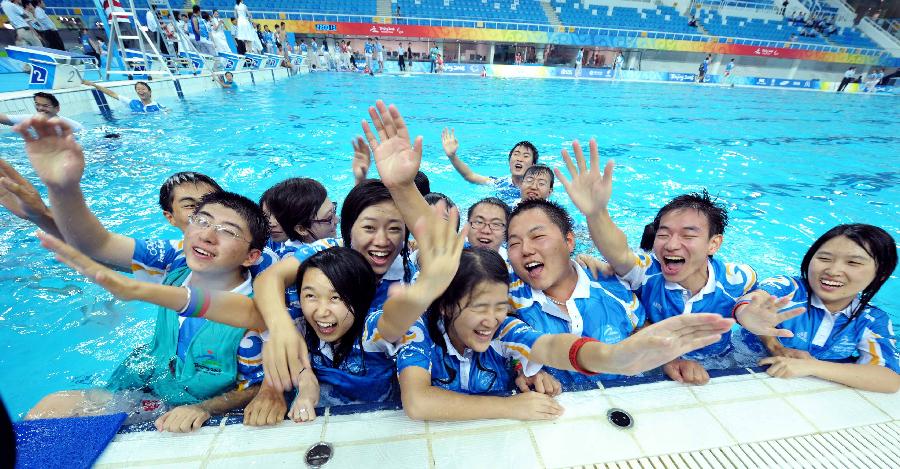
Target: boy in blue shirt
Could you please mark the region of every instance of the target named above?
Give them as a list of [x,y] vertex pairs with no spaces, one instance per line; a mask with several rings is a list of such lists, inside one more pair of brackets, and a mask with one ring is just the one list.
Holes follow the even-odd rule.
[[[666,318],[682,314],[706,312],[729,316],[738,298],[757,287],[756,271],[746,265],[726,263],[713,256],[721,246],[728,216],[724,208],[712,200],[706,192],[678,196],[660,209],[653,223],[654,240],[651,254],[637,254],[629,247],[625,235],[613,222],[607,209],[612,189],[613,161],[608,161],[603,172],[599,171],[599,156],[596,140],[590,139],[591,168],[578,170],[565,149],[562,154],[572,178],[570,182],[557,168],[556,173],[574,203],[586,216],[590,233],[595,244],[617,274],[639,297],[646,311],[649,322],[659,322]],[[675,381],[693,384],[704,384],[710,378],[705,368],[695,360],[677,359],[663,366],[664,372]],[[723,334],[723,339],[696,352],[695,357],[723,356],[731,351],[730,334]],[[580,144],[576,141],[573,146],[579,168],[587,168]]]
[[530,141],[522,141],[515,144],[509,152],[508,160],[510,175],[504,178],[480,175],[476,173],[456,155],[459,145],[453,129],[445,128],[442,133],[442,142],[445,153],[453,166],[465,180],[472,184],[485,185],[490,185],[494,187],[499,198],[509,205],[513,205],[520,196],[525,173],[531,166],[537,163],[539,154],[538,150]]

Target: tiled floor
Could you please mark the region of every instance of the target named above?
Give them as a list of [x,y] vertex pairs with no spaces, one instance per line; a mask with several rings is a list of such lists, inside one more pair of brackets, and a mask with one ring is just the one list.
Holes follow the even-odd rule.
[[[607,468],[832,467],[900,467],[900,396],[861,392],[816,379],[778,380],[759,373],[714,378],[703,387],[687,386],[668,381],[641,385],[562,394],[558,399],[567,408],[563,418],[549,422],[522,422],[509,420],[430,423],[411,421],[400,411],[381,411],[355,415],[326,415],[309,424],[286,422],[271,428],[253,428],[236,425],[206,427],[191,436],[151,433],[120,434],[98,461],[97,468],[142,467],[182,467],[205,468],[304,466],[305,451],[318,440],[333,444],[334,457],[324,468],[349,468],[386,467],[397,468],[548,468],[590,465]],[[632,413],[634,424],[631,429],[620,429],[607,422],[606,411],[615,406]]]

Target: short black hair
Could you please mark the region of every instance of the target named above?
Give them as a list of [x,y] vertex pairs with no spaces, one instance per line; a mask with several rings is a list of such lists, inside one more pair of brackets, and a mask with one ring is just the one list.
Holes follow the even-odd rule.
[[250,249],[256,249],[261,251],[265,246],[270,236],[267,218],[261,208],[253,201],[241,195],[235,193],[223,191],[216,191],[208,194],[202,197],[197,206],[195,213],[200,212],[206,205],[220,205],[233,210],[247,223],[250,234]]
[[200,6],[195,4],[192,8],[192,12],[196,13],[200,11],[201,10]]
[[430,183],[429,179],[426,174],[421,171],[418,171],[414,179],[414,183],[419,191],[423,197],[430,193],[431,193],[430,187]]
[[525,147],[531,151],[533,155],[532,164],[537,164],[539,154],[538,150],[531,142],[526,140],[527,141],[521,141],[515,144],[509,151],[508,160],[511,159],[513,153],[517,147],[521,146]]
[[265,206],[267,211],[273,215],[288,237],[292,240],[301,240],[301,235],[293,229],[298,225],[308,229],[321,206],[327,197],[327,192],[324,186],[317,181],[309,178],[291,178],[278,183],[265,191],[261,197],[259,203],[260,207]]
[[551,189],[553,188],[555,180],[554,174],[551,168],[545,165],[541,164],[534,164],[527,169],[523,175],[523,178],[527,177],[533,174],[535,177],[540,174],[545,174],[549,176],[549,184]]
[[496,197],[486,197],[476,202],[469,207],[467,214],[467,219],[471,219],[473,215],[474,210],[480,205],[484,204],[491,205],[498,207],[502,209],[505,215],[505,222],[508,224],[510,216],[512,209],[502,200]]
[[[526,211],[534,209],[541,210],[549,218],[552,223],[558,227],[564,236],[570,233],[574,233],[574,223],[571,217],[563,207],[556,203],[551,201],[540,199],[525,200],[518,204],[512,212],[509,218],[509,224],[517,216]],[[509,234],[507,230],[507,239]]]
[[190,172],[179,172],[172,175],[167,178],[162,185],[159,192],[159,204],[163,211],[172,212],[174,200],[174,189],[183,184],[205,184],[213,187],[214,191],[222,191],[221,186],[213,179],[203,174],[189,171]]
[[53,94],[45,92],[38,92],[33,95],[33,98],[37,98],[39,97],[44,98],[49,100],[54,107],[59,107],[60,105],[59,101],[58,100]]
[[653,222],[653,229],[654,233],[658,231],[661,220],[663,216],[672,211],[684,209],[692,209],[697,211],[706,216],[709,226],[708,238],[717,235],[723,235],[728,223],[728,214],[725,205],[721,202],[712,198],[705,188],[701,192],[697,192],[679,195],[669,202],[659,210]]
[[[444,201],[446,203],[448,211],[457,205],[448,196],[442,193],[436,192],[432,192],[424,196],[425,202],[432,206],[435,205],[440,201]],[[456,231],[459,231],[460,224],[460,220],[461,219],[457,218]]]

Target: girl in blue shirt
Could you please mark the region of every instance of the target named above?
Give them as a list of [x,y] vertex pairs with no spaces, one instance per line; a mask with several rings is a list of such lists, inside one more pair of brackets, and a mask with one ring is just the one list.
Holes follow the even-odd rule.
[[896,392],[900,387],[900,361],[889,314],[869,303],[897,266],[897,247],[892,237],[881,228],[864,224],[847,224],[834,227],[814,242],[801,261],[800,277],[780,276],[761,281],[758,289],[745,296],[735,306],[735,317],[745,328],[758,335],[769,336],[764,341],[772,356],[761,360],[760,364],[769,366],[767,373],[772,376],[785,378],[813,376],[861,389],[879,392]]
[[482,248],[467,248],[462,251],[457,271],[451,275],[434,275],[427,256],[422,257],[423,268],[415,284],[393,294],[384,307],[384,315],[403,324],[398,318],[411,318],[420,315],[400,345],[397,362],[403,407],[409,418],[421,420],[461,420],[491,418],[536,419],[554,419],[564,411],[549,395],[536,392],[526,392],[507,397],[513,389],[513,360],[517,360],[526,376],[535,376],[543,364],[557,368],[591,374],[601,373],[634,374],[660,365],[686,351],[714,342],[729,328],[731,321],[709,314],[681,315],[650,326],[614,345],[607,345],[593,339],[569,334],[546,334],[536,331],[520,320],[508,315],[508,273],[506,264],[497,252]]

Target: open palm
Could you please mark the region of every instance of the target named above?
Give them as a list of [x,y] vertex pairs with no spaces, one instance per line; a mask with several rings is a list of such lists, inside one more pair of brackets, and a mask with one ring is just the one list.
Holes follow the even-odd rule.
[[612,360],[610,364],[614,373],[631,375],[655,368],[694,350],[707,346],[720,340],[722,334],[729,330],[734,321],[713,313],[694,313],[672,317],[644,328],[625,340],[615,345],[615,353],[611,354]]
[[557,167],[554,171],[573,202],[580,211],[587,216],[595,215],[602,211],[607,209],[612,190],[612,181],[614,162],[610,159],[601,173],[599,166],[599,153],[596,141],[592,138],[589,143],[590,153],[590,168],[588,168],[583,153],[581,145],[577,140],[573,142],[573,151],[575,155],[577,167],[566,150],[562,150],[562,156],[572,180],[567,179]]
[[67,187],[79,184],[84,170],[84,156],[81,147],[75,139],[70,126],[59,118],[46,119],[42,116],[33,116],[12,128],[26,140],[25,150],[34,169],[40,178],[47,186],[60,187]]
[[369,113],[377,133],[377,137],[372,131],[367,121],[363,121],[362,125],[364,133],[374,153],[375,163],[382,181],[387,187],[394,187],[405,184],[412,184],[419,169],[422,156],[422,136],[417,137],[413,145],[410,141],[408,129],[402,117],[394,105],[387,107],[382,100],[378,100],[375,107],[369,107]]

